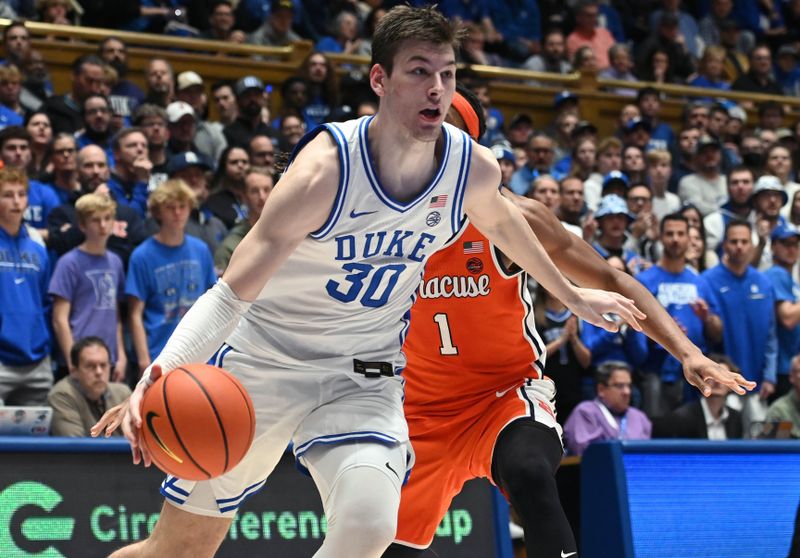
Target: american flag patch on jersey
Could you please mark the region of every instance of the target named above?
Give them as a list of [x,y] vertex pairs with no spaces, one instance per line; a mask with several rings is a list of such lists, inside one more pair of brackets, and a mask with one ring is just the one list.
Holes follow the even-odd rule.
[[476,254],[483,253],[484,249],[484,241],[472,241],[468,242],[463,242],[463,254]]
[[432,197],[428,208],[440,208],[445,206],[449,195],[444,195],[439,195]]

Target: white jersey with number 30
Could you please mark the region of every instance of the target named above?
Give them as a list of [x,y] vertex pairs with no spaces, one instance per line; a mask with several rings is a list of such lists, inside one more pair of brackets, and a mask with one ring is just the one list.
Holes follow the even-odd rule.
[[409,313],[427,258],[456,233],[463,219],[463,199],[472,152],[472,143],[468,135],[444,123],[439,167],[430,182],[412,200],[400,202],[391,198],[381,184],[369,149],[368,130],[371,117],[336,124],[326,124],[303,139],[295,154],[321,130],[330,133],[338,147],[340,173],[338,193],[327,222],[303,241],[267,284],[227,342],[236,349],[264,359],[276,367],[322,370],[353,370],[353,360],[389,362],[395,370],[404,366],[401,349],[409,323]]

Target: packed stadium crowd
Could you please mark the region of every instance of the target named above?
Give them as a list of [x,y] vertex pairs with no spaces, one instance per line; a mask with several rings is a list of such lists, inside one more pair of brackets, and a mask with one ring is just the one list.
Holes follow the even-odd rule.
[[[236,246],[255,223],[290,153],[308,131],[323,123],[374,114],[378,104],[358,68],[341,78],[325,53],[370,55],[370,33],[394,1],[234,0],[11,0],[0,2],[0,16],[15,19],[3,31],[4,58],[0,75],[0,404],[52,406],[56,411],[53,434],[86,435],[91,424],[121,399],[160,351],[181,317],[224,271]],[[534,284],[537,327],[547,346],[546,374],[556,380],[558,414],[569,450],[579,454],[592,439],[665,437],[756,438],[770,423],[793,422],[792,436],[800,438],[800,196],[800,123],[782,102],[738,103],[701,95],[687,100],[680,127],[662,121],[662,95],[656,88],[615,85],[611,91],[626,99],[615,133],[604,138],[574,92],[564,91],[554,97],[551,122],[537,122],[523,111],[507,119],[491,102],[491,83],[466,70],[458,75],[483,104],[486,131],[479,141],[495,153],[506,188],[547,205],[569,231],[593,245],[612,265],[636,277],[656,296],[693,342],[724,365],[759,383],[746,397],[717,392],[704,400],[684,381],[680,362],[640,332],[624,326],[615,334],[578,320],[556,299]],[[800,2],[711,0],[683,6],[680,1],[444,0],[438,8],[469,30],[458,54],[461,63],[504,66],[552,73],[597,72],[600,77],[792,96],[800,89]],[[310,39],[316,46],[293,77],[272,85],[253,75],[213,83],[193,70],[175,74],[168,58],[152,57],[144,71],[144,90],[129,79],[127,44],[110,32],[96,52],[74,60],[70,91],[54,91],[47,65],[33,47],[25,20],[272,46]],[[596,398],[623,421],[597,414]],[[271,102],[273,87],[280,91],[280,107]]]

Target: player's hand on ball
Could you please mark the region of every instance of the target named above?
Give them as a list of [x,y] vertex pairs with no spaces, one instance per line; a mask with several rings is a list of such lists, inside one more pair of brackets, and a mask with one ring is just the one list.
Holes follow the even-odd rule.
[[[583,303],[575,308],[570,308],[575,315],[594,325],[612,332],[618,331],[621,322],[625,322],[638,331],[643,330],[637,320],[645,319],[646,315],[637,308],[634,301],[618,293],[596,289],[576,288]],[[612,315],[618,316],[619,320],[611,320],[605,316]]]

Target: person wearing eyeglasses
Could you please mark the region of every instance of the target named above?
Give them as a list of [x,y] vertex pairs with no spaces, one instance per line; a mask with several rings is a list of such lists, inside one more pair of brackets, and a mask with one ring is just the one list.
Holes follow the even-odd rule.
[[74,135],[77,142],[77,150],[91,144],[97,145],[105,151],[110,167],[114,167],[113,151],[111,146],[111,142],[114,132],[111,125],[112,117],[112,111],[108,98],[102,95],[91,95],[84,100],[82,106],[83,128]]
[[569,454],[582,455],[589,444],[596,441],[620,439],[621,440],[639,440],[651,438],[652,424],[644,412],[631,406],[632,382],[632,368],[624,361],[608,361],[597,368],[596,376],[596,396],[593,400],[581,402],[569,416],[564,427],[564,437]]

